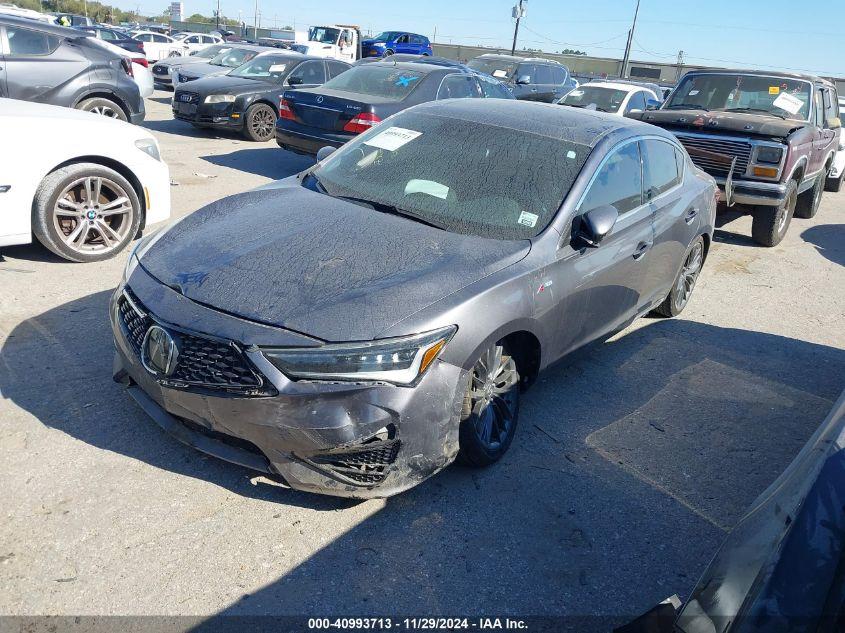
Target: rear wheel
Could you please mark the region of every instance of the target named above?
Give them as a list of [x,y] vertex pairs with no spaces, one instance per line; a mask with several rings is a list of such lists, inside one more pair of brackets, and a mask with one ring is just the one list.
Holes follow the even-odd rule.
[[780,243],[787,231],[796,207],[797,199],[797,184],[794,180],[789,182],[784,200],[778,207],[758,206],[753,209],[752,236],[755,242],[765,246],[775,246]]
[[472,369],[464,399],[459,435],[459,448],[458,459],[464,464],[477,467],[487,466],[501,458],[510,446],[517,423],[520,399],[520,379],[515,360],[501,343],[495,343],[483,353]]
[[826,178],[824,173],[818,176],[813,187],[809,190],[798,196],[794,215],[799,218],[806,219],[813,218],[816,214],[820,205]]
[[825,191],[832,192],[838,192],[842,189],[843,179],[845,179],[845,171],[844,169],[842,174],[837,178],[828,178],[826,181]]
[[688,251],[671,291],[663,302],[653,310],[654,314],[666,317],[673,317],[679,315],[684,309],[688,303],[693,291],[703,265],[704,257],[704,241],[700,235],[693,243]]
[[258,142],[263,142],[273,139],[275,132],[275,126],[277,118],[276,114],[272,107],[263,103],[259,103],[249,107],[245,115],[244,128],[244,135],[250,140]]
[[82,101],[77,105],[77,109],[124,121],[128,120],[127,115],[117,103],[109,99],[103,98],[90,98]]
[[52,252],[68,260],[79,262],[92,262],[110,258],[125,248],[138,232],[141,218],[141,205],[135,190],[125,178],[114,170],[93,163],[80,163],[60,169],[48,175],[38,188],[33,207],[33,231],[38,240]]

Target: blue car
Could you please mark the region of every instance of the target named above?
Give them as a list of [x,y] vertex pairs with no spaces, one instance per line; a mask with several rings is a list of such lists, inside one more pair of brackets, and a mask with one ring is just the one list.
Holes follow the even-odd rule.
[[433,52],[429,39],[423,35],[400,31],[387,31],[381,33],[373,38],[362,41],[362,57],[384,57],[398,53],[431,56]]

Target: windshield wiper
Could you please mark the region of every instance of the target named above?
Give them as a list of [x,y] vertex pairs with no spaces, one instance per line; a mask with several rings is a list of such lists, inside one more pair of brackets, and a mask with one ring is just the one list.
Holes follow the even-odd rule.
[[446,230],[445,226],[431,221],[409,211],[399,208],[394,205],[389,204],[358,197],[338,195],[334,197],[364,206],[368,206],[378,211],[406,218],[437,229]]
[[765,109],[757,108],[745,107],[740,108],[731,108],[723,110],[726,112],[758,112],[766,114],[780,118],[786,120],[785,116]]
[[694,109],[709,112],[711,111],[707,108],[697,104],[681,103],[677,104],[673,104],[669,105],[664,109],[670,110],[675,109]]

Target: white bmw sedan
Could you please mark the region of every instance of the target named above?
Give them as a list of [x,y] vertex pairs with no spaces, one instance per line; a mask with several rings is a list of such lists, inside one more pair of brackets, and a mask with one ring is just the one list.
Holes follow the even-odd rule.
[[31,243],[33,236],[52,252],[70,261],[89,262],[110,258],[125,248],[145,226],[167,219],[170,215],[170,188],[169,169],[161,158],[157,141],[143,128],[91,113],[60,107],[0,98],[0,134],[5,150],[0,152],[0,247]]

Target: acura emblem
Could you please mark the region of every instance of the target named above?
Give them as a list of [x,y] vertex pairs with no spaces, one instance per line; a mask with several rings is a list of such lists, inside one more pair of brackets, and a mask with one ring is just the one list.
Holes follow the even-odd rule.
[[141,348],[141,362],[148,371],[157,376],[170,376],[175,370],[178,357],[178,347],[172,336],[163,328],[157,325],[153,325],[146,332]]
[[319,104],[321,104],[323,101],[324,100],[323,96],[319,96],[316,98],[316,102]]

